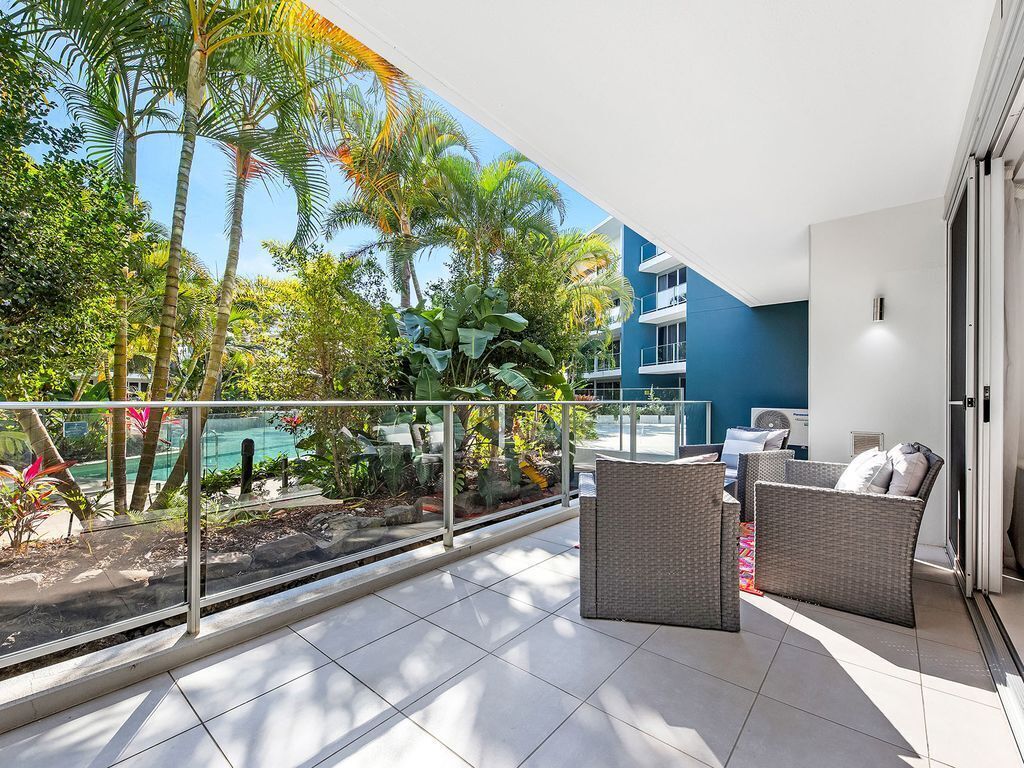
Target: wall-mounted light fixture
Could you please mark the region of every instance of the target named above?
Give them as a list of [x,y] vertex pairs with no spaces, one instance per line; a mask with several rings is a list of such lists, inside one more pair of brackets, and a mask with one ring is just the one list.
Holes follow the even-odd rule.
[[872,322],[882,322],[884,319],[884,297],[878,296],[873,299],[872,318]]

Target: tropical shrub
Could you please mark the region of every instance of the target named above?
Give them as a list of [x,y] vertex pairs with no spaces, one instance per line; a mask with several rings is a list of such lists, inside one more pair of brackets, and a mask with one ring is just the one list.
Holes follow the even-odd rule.
[[43,467],[43,460],[42,456],[21,472],[9,466],[0,466],[0,535],[9,538],[10,544],[15,550],[21,549],[38,533],[38,529],[50,515],[53,505],[61,499],[58,479],[54,476],[68,468],[72,462]]

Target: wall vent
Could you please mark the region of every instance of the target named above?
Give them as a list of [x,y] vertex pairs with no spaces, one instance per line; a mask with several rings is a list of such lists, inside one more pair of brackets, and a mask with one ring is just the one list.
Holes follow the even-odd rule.
[[884,433],[879,432],[857,431],[851,431],[851,457],[858,455],[873,448],[884,450],[885,444]]

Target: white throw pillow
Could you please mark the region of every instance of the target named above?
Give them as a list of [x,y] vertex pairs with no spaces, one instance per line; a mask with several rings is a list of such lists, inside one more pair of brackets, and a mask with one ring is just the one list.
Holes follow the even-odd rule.
[[713,463],[718,461],[718,453],[707,453],[703,454],[681,458],[666,463],[671,464],[690,464]]
[[764,448],[765,451],[781,450],[783,447],[783,443],[789,433],[789,429],[780,429],[776,430],[768,430]]
[[738,469],[738,456],[742,453],[764,452],[768,431],[748,430],[741,428],[729,428],[727,432],[722,452],[722,461],[729,468],[734,470]]
[[909,444],[900,444],[889,450],[888,455],[893,467],[892,479],[888,489],[888,494],[896,496],[916,496],[920,490],[929,468],[928,458]]
[[876,448],[872,448],[854,458],[842,474],[835,486],[835,490],[869,493],[883,494],[887,492],[890,486],[889,482],[892,475],[892,468],[890,459],[885,453]]

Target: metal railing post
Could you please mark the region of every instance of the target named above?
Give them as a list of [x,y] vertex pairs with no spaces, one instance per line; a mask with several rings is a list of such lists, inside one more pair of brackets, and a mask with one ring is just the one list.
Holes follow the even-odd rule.
[[705,419],[706,429],[705,444],[711,444],[712,435],[711,412],[711,401],[705,401]]
[[683,424],[682,419],[683,409],[680,401],[673,404],[674,416],[674,441],[673,454],[677,454],[679,448],[683,443]]
[[187,632],[192,635],[198,635],[200,631],[201,567],[201,526],[202,436],[202,407],[193,406],[189,410],[188,494],[187,517]]
[[443,459],[443,545],[447,548],[452,548],[454,544],[454,498],[455,494],[454,421],[454,410],[451,404],[443,405],[443,438],[444,442]]
[[571,451],[570,434],[571,405],[567,402],[562,405],[561,456],[561,477],[562,507],[568,507],[570,503],[571,461]]
[[630,404],[630,421],[629,444],[629,452],[630,460],[636,460],[637,450],[637,404],[634,402]]
[[499,451],[503,456],[506,443],[506,406],[503,404],[498,405],[498,445]]

